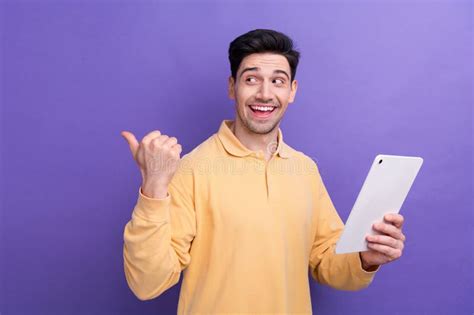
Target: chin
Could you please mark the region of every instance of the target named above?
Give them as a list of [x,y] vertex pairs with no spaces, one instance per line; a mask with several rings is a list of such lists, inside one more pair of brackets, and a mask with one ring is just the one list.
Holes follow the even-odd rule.
[[279,121],[269,121],[262,123],[263,122],[247,121],[245,124],[248,129],[252,132],[258,134],[267,134],[273,131],[277,125]]

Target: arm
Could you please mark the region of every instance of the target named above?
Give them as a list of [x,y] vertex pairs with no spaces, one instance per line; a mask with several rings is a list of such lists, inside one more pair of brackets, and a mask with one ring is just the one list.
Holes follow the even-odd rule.
[[133,157],[140,169],[142,180],[137,203],[133,211],[131,220],[125,225],[123,254],[125,275],[128,285],[137,297],[142,300],[155,298],[179,281],[181,271],[189,265],[191,258],[189,253],[191,244],[196,232],[193,179],[191,169],[182,167],[187,158],[179,159],[182,149],[176,138],[161,134],[159,129],[148,133],[139,143],[132,132],[124,131],[122,135],[128,143]]
[[196,230],[192,181],[191,175],[178,170],[169,186],[168,195],[161,199],[156,199],[145,196],[140,188],[137,203],[133,211],[131,220],[126,224],[124,232],[124,243],[123,252],[125,276],[129,287],[140,300],[148,300],[158,296],[179,281],[181,271],[189,265],[191,258],[189,252]]
[[314,239],[310,255],[310,260],[309,264],[312,277],[320,283],[342,290],[358,290],[367,287],[371,282],[378,268],[367,271],[363,269],[360,254],[358,253],[341,254],[335,255],[335,246],[342,232],[344,225],[336,211],[328,193],[315,163],[313,164],[316,169],[312,184],[315,197],[315,201],[313,217]]

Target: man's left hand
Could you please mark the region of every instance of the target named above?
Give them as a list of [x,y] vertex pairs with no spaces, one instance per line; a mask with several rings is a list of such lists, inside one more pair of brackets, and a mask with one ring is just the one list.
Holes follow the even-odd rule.
[[406,237],[402,232],[402,228],[404,220],[403,216],[399,214],[388,214],[384,216],[384,222],[374,223],[373,228],[374,230],[380,233],[380,235],[369,235],[365,238],[367,239],[369,251],[360,252],[362,266],[366,271],[375,270],[380,265],[388,263],[401,257],[403,250]]

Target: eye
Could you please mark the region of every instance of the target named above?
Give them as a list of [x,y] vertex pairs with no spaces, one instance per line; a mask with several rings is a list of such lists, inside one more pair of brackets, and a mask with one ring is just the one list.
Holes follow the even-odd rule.
[[255,77],[247,77],[246,80],[246,82],[255,83],[257,81]]
[[278,78],[276,79],[274,79],[273,82],[279,85],[285,84],[283,83],[285,82],[284,79]]

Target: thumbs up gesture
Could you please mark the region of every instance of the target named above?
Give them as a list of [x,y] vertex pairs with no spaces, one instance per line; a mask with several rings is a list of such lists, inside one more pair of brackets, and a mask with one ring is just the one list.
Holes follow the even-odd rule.
[[182,148],[175,137],[164,136],[160,131],[156,130],[148,133],[139,143],[134,134],[128,131],[122,131],[121,134],[128,143],[131,153],[139,168],[142,176],[142,186],[141,184],[142,193],[148,197],[153,198],[161,199],[166,197],[168,186],[177,169],[179,162]]

